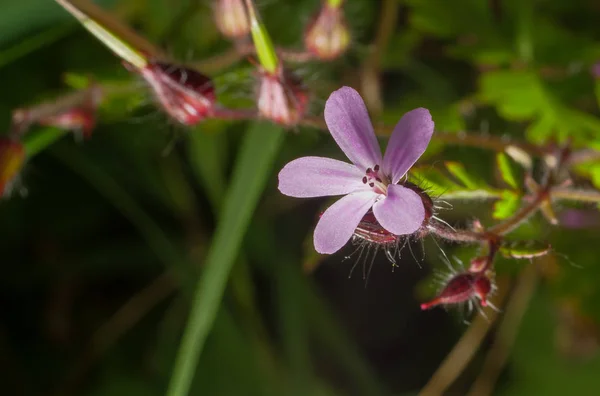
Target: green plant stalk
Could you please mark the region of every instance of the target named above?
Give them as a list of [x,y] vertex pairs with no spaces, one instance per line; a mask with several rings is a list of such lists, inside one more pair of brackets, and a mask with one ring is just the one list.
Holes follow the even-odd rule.
[[29,159],[33,157],[61,138],[69,132],[61,129],[48,127],[36,132],[27,134],[24,138],[22,142],[25,149],[26,157]]
[[271,39],[266,28],[259,18],[256,12],[252,0],[246,0],[246,4],[251,24],[251,32],[252,38],[260,64],[261,64],[265,71],[271,74],[275,74],[279,65],[279,61]]
[[199,358],[220,306],[230,272],[253,213],[269,176],[272,163],[283,140],[284,135],[281,127],[265,123],[254,123],[246,135],[236,165],[231,183],[228,189],[219,223],[205,263],[204,271],[199,280],[194,294],[189,318],[177,356],[167,396],[186,396],[190,388]]
[[[95,20],[94,16],[87,13],[67,0],[56,0],[56,2],[77,19],[85,28],[119,57],[133,65],[139,69],[145,67],[148,62],[145,55],[140,51],[113,32],[100,21]],[[90,10],[95,10],[98,8],[94,7]]]

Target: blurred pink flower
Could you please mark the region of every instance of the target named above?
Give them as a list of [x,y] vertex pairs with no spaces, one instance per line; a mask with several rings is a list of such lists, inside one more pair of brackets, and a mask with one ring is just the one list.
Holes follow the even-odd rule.
[[325,120],[332,136],[342,150],[353,164],[323,157],[302,157],[287,164],[279,173],[279,190],[286,195],[300,198],[345,195],[323,213],[314,231],[314,245],[317,252],[327,254],[335,253],[348,242],[364,215],[372,208],[374,216],[384,229],[396,235],[412,234],[422,226],[426,216],[423,200],[417,192],[400,184],[401,180],[426,149],[433,133],[434,123],[428,109],[419,108],[406,113],[395,127],[383,157],[364,103],[358,92],[349,87],[344,87],[330,94],[325,107]]

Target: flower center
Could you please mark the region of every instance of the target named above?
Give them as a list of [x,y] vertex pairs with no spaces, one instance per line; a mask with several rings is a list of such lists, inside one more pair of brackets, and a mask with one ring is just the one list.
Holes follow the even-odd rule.
[[363,183],[368,185],[372,188],[375,193],[387,195],[387,187],[390,183],[388,178],[380,171],[380,165],[376,165],[372,168],[368,168],[365,173],[365,175],[362,179]]

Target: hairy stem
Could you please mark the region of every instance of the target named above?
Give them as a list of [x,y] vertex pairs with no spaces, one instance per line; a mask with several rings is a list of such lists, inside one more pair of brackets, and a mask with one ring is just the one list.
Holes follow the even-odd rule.
[[507,234],[518,228],[521,224],[537,212],[543,202],[548,199],[548,194],[546,188],[538,193],[532,201],[518,211],[511,217],[505,221],[488,229],[488,232],[499,236]]
[[430,232],[435,235],[447,240],[456,242],[477,243],[489,240],[486,234],[464,229],[456,229],[449,226],[441,222],[436,221],[432,219],[429,223],[427,227]]
[[576,189],[558,188],[553,188],[550,192],[551,197],[554,199],[568,200],[572,201],[587,202],[597,203],[600,202],[600,192],[595,190]]

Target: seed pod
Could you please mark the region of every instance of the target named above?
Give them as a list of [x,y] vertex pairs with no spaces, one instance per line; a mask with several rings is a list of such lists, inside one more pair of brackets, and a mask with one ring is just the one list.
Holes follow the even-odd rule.
[[469,301],[479,302],[483,306],[487,306],[487,298],[493,287],[489,278],[485,275],[466,272],[458,274],[451,278],[436,298],[426,303],[421,304],[421,309],[426,310],[442,304],[457,304]]

